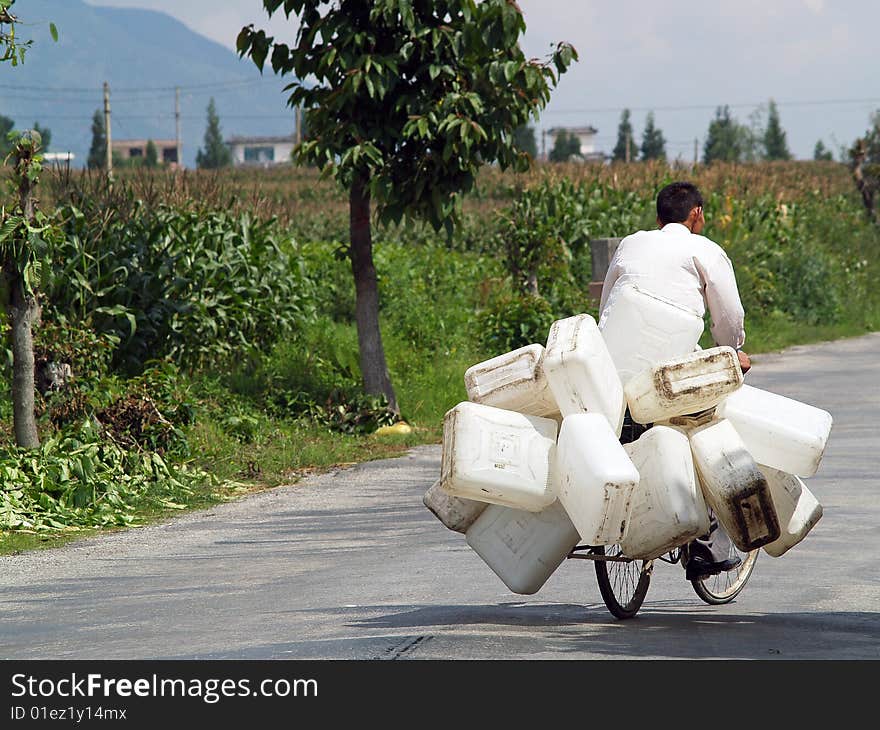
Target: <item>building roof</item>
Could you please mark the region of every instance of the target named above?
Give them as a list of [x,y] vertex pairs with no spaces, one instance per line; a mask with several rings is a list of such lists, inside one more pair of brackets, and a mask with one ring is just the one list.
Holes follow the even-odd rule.
[[145,139],[112,139],[111,144],[111,148],[120,147],[137,147],[141,146],[146,147],[149,141],[152,141],[157,148],[176,147],[178,143],[173,139],[170,140],[156,139],[149,140]]
[[588,135],[595,134],[599,131],[591,125],[586,127],[555,127],[547,130],[548,134],[555,135],[562,131],[565,131],[570,134],[582,135]]
[[289,135],[287,136],[256,136],[252,137],[242,136],[233,136],[226,139],[225,141],[227,145],[262,144],[291,143],[295,142],[295,135]]

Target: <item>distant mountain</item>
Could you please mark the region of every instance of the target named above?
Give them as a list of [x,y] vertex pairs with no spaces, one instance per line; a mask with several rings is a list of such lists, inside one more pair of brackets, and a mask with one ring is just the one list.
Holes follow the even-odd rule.
[[[109,82],[112,139],[175,139],[175,87],[180,87],[181,134],[184,166],[195,167],[196,152],[203,144],[209,98],[214,97],[224,138],[239,135],[286,135],[294,132],[294,117],[282,89],[292,79],[276,77],[268,66],[263,77],[249,58],[240,59],[235,52],[190,30],[183,24],[164,13],[147,10],[90,6],[81,0],[28,0],[16,4],[15,10],[22,23],[19,33],[34,40],[23,65],[13,68],[7,63],[0,67],[0,114],[14,119],[17,129],[29,128],[36,122],[52,132],[50,152],[74,152],[76,168],[85,164],[91,141],[91,121],[95,110],[103,110],[103,82]],[[59,41],[53,42],[49,33],[49,21],[58,27]]]

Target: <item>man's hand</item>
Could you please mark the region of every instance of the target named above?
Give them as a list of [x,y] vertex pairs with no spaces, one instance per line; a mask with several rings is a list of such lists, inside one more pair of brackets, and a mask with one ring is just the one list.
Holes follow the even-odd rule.
[[741,350],[738,350],[737,353],[739,360],[740,366],[743,374],[747,373],[751,366],[750,361],[748,354]]

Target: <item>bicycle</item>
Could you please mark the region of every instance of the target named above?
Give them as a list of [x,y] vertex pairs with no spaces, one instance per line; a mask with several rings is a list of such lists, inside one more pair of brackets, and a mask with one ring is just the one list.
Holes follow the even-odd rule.
[[[618,619],[632,619],[641,607],[649,587],[655,560],[686,566],[689,555],[688,546],[684,545],[656,558],[648,560],[639,560],[622,555],[620,545],[602,546],[578,545],[570,551],[566,558],[588,559],[594,561],[599,590],[607,609]],[[739,551],[731,541],[728,558],[737,557],[742,561],[737,568],[705,578],[690,581],[694,590],[701,600],[711,605],[721,605],[731,602],[742,591],[753,571],[760,548],[747,552]],[[620,439],[622,443],[629,443],[640,437],[651,426],[633,422],[627,409]],[[694,414],[695,418],[708,417],[710,410],[700,414]]]
[[[609,611],[618,619],[631,619],[637,614],[643,603],[649,587],[655,560],[659,560],[672,564],[680,563],[684,569],[688,559],[688,546],[684,545],[654,559],[640,560],[621,555],[620,545],[602,546],[578,545],[566,557],[570,559],[588,559],[594,561],[597,580],[602,599]],[[721,605],[731,602],[744,588],[755,567],[759,549],[744,553],[731,544],[729,557],[739,557],[742,563],[733,570],[704,578],[690,581],[694,590],[701,600],[711,605]]]

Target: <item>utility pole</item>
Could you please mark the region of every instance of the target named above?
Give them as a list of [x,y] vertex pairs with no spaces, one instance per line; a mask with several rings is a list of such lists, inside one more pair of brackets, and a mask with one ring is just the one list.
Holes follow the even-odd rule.
[[295,109],[295,118],[296,122],[295,137],[295,144],[300,144],[302,137],[302,110],[300,105],[297,105]]
[[103,85],[104,115],[104,120],[106,147],[106,158],[105,165],[108,175],[112,173],[112,144],[111,121],[110,98],[110,90],[108,82],[105,81]]
[[180,102],[180,88],[175,86],[175,116],[176,138],[176,161],[179,168],[182,168],[182,154],[181,131]]
[[694,165],[695,167],[698,163],[698,140],[696,137],[694,140]]

